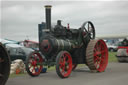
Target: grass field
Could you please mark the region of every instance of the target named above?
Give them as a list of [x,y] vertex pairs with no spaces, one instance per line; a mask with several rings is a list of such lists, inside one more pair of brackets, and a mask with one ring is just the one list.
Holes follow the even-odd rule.
[[[111,62],[117,62],[116,53],[117,52],[109,52],[109,57],[108,61]],[[23,76],[27,74],[27,73],[23,74],[17,74],[19,75],[15,74],[11,74],[10,77],[12,77]],[[48,68],[48,71],[52,71],[55,70],[55,66]],[[77,68],[84,67],[86,65],[84,64],[79,64],[77,67]]]
[[116,53],[117,52],[109,52],[109,62],[117,62]]

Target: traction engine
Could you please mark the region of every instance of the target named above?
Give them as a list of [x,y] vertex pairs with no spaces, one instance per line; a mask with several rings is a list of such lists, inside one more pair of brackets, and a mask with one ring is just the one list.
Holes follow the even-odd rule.
[[108,52],[107,47],[104,41],[100,39],[95,39],[95,29],[93,24],[91,21],[87,21],[83,23],[81,27],[78,28],[80,29],[73,29],[69,27],[69,25],[66,27],[61,24],[61,20],[59,20],[57,21],[57,25],[53,26],[51,26],[51,7],[50,5],[46,5],[45,7],[46,15],[46,22],[42,22],[42,23],[38,25],[39,29],[39,51],[32,52],[28,57],[26,63],[26,69],[29,75],[34,76],[32,77],[38,76],[41,72],[43,68],[43,66],[49,66],[47,67],[53,66],[55,65],[58,76],[62,78],[67,78],[71,74],[72,70],[74,70],[78,64],[86,64],[92,72],[102,72],[106,69],[108,62]]

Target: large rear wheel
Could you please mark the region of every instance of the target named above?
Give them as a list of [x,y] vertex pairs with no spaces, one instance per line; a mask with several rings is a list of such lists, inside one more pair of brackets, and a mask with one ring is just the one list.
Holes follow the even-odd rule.
[[32,54],[31,52],[26,61],[26,70],[30,76],[34,77],[39,75],[42,70],[43,66],[42,62],[43,63],[42,55],[41,57],[40,53],[36,52],[32,52]]
[[56,62],[56,71],[59,77],[64,78],[70,77],[68,76],[71,74],[72,68],[72,58],[70,54],[66,51],[62,51],[57,55]]
[[89,68],[91,70],[94,72],[102,72],[106,69],[108,62],[108,52],[107,47],[104,41],[102,40],[91,40],[88,45],[87,47],[86,54],[86,61]]
[[0,42],[0,85],[5,85],[6,82],[9,76],[10,72],[10,58],[6,50]]

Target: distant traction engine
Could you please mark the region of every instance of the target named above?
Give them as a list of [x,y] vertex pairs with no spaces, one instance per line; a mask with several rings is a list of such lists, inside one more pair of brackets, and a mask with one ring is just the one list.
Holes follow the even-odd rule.
[[84,22],[82,26],[78,29],[70,29],[69,24],[68,27],[63,27],[60,20],[57,21],[57,25],[53,26],[51,26],[51,7],[50,5],[46,5],[45,7],[46,13],[46,23],[42,22],[43,23],[39,24],[39,51],[32,52],[28,57],[27,61],[26,62],[26,69],[29,75],[33,76],[33,77],[37,76],[41,73],[43,66],[48,66],[48,67],[56,65],[56,71],[59,77],[64,78],[68,78],[71,73],[71,71],[75,69],[78,64],[86,64],[92,72],[102,72],[105,70],[108,63],[108,52],[107,47],[104,41],[100,39],[95,40],[95,30],[94,26],[91,21]]

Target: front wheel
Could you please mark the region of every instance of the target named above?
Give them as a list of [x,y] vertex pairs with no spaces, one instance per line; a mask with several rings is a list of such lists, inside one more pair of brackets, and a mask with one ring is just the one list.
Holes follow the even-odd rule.
[[72,68],[72,58],[70,54],[66,51],[62,51],[57,55],[56,62],[56,71],[59,77],[64,78],[70,77],[68,76],[71,74]]
[[42,65],[43,61],[42,56],[41,57],[40,53],[36,52],[32,52],[32,54],[31,52],[26,61],[26,70],[29,75],[33,77],[38,76],[42,70],[43,66],[42,67],[43,63]]

